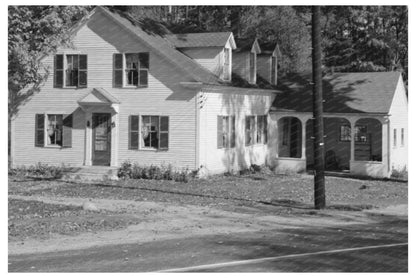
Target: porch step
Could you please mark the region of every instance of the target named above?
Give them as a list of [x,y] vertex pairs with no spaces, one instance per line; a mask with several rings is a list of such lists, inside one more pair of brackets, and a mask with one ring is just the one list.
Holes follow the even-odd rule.
[[76,167],[70,168],[65,171],[63,175],[62,180],[83,181],[93,181],[114,180],[118,180],[117,172],[118,170],[118,167],[99,166],[85,166],[81,167]]

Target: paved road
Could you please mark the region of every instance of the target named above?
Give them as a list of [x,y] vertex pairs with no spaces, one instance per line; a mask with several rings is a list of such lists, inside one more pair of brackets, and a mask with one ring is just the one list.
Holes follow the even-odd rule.
[[[137,244],[119,245],[94,248],[83,250],[27,255],[9,256],[9,272],[143,272],[160,271],[233,272],[391,272],[408,272],[408,246],[396,244],[407,243],[408,239],[408,230],[407,219],[383,216],[377,224],[365,225],[353,225],[340,228],[294,228],[260,232],[185,238],[187,239],[159,241]],[[342,250],[348,248],[358,248],[368,246],[392,245],[396,245],[367,249],[353,250]],[[271,260],[248,261],[255,259],[269,258],[279,257]],[[222,263],[237,262],[237,264],[220,265]],[[330,253],[322,252],[334,250],[341,250]]]

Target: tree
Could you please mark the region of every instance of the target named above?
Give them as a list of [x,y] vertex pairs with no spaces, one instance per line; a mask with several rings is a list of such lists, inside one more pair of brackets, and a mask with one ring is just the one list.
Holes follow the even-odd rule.
[[9,6],[8,11],[8,81],[9,103],[9,119],[15,114],[20,103],[33,93],[42,82],[47,78],[48,70],[42,66],[40,60],[43,56],[55,51],[59,45],[65,44],[69,45],[70,37],[68,31],[70,27],[88,12],[88,7],[68,6]]
[[340,71],[375,71],[402,70],[406,80],[408,67],[407,56],[408,51],[407,16],[407,6],[327,6],[323,11],[324,19],[321,23],[323,28],[324,43],[324,62],[327,67],[333,67]]
[[282,60],[280,64],[281,70],[284,73],[305,71],[310,69],[311,62],[310,57],[310,47],[311,41],[310,34],[310,30],[304,18],[302,18],[302,14],[297,12],[293,7],[287,6],[253,6],[246,9],[241,18],[242,29],[243,36],[248,36],[252,37],[256,36],[263,41],[278,42],[282,55]]

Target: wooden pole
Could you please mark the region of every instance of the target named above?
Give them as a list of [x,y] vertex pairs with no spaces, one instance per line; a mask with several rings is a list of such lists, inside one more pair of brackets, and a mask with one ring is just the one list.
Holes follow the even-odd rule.
[[320,12],[320,6],[312,6],[312,53],[313,75],[313,111],[314,151],[314,197],[315,209],[324,209],[326,204],[325,195],[325,187],[324,164],[324,151],[323,128],[323,108],[322,85],[322,73],[321,50]]

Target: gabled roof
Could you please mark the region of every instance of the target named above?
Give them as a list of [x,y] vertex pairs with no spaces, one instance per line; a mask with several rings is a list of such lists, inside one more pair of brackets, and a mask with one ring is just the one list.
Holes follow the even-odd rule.
[[79,104],[84,105],[86,104],[91,105],[106,105],[117,104],[121,103],[117,99],[104,89],[102,88],[93,88],[88,94],[77,101]]
[[[354,73],[337,73],[326,75],[322,81],[324,103],[323,104],[324,112],[333,113],[376,113],[385,114],[389,113],[390,108],[400,76],[400,72],[358,72]],[[309,73],[294,74],[278,80],[277,89],[282,92],[274,101],[272,110],[279,111],[312,112],[312,75]]]
[[232,32],[214,32],[212,33],[192,33],[176,34],[166,35],[167,40],[175,47],[178,48],[204,47],[224,47],[229,40],[231,45],[232,49],[236,48],[234,38]]
[[153,30],[150,25],[149,28],[143,28],[147,26],[141,22],[128,17],[127,15],[98,6],[95,10],[102,12],[125,29],[135,36],[141,41],[174,65],[183,70],[197,81],[209,84],[217,85],[222,83],[220,79],[211,72],[200,65],[195,61],[183,54],[179,51],[172,47],[168,40],[164,37],[163,28],[160,32]]
[[262,52],[260,53],[262,54],[266,54],[278,57],[281,57],[281,52],[279,46],[277,42],[259,42],[260,47]]
[[251,39],[253,38],[237,38],[235,39],[236,45],[237,47],[235,51],[238,52],[246,52],[244,51],[254,52],[258,54],[261,53],[261,49],[258,42],[257,38]]

